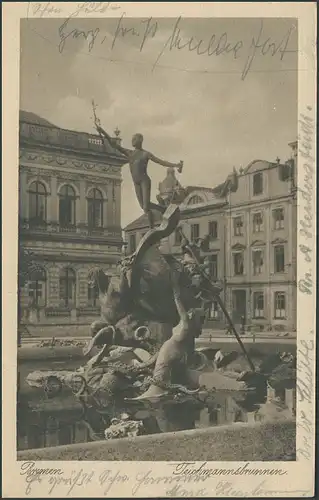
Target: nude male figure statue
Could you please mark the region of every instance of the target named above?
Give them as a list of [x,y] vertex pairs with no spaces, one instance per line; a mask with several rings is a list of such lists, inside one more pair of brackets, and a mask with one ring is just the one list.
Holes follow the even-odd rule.
[[166,208],[150,201],[151,195],[151,180],[147,173],[147,169],[149,160],[165,167],[177,168],[179,173],[182,171],[183,165],[182,161],[176,164],[162,160],[156,157],[151,153],[143,149],[143,138],[142,134],[137,133],[133,135],[132,142],[133,150],[124,148],[118,144],[114,140],[100,125],[97,119],[95,122],[95,126],[99,134],[105,137],[111,145],[127,158],[127,163],[129,164],[132,177],[138,202],[145,213],[148,217],[150,228],[153,228],[154,224],[152,209],[159,211],[163,214],[165,212]]

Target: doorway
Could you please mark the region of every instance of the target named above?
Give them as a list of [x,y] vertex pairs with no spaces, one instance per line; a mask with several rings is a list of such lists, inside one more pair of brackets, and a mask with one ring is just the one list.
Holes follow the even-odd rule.
[[232,297],[232,318],[235,324],[241,324],[242,322],[242,317],[246,318],[246,290],[233,290]]

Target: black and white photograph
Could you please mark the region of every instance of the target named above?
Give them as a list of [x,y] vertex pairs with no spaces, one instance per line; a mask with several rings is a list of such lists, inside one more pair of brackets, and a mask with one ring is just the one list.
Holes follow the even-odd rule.
[[[299,294],[312,301],[315,284],[311,204],[315,202],[312,143],[316,129],[311,105],[300,111],[300,27],[298,16],[263,16],[263,2],[258,15],[244,17],[188,14],[170,15],[131,15],[133,5],[108,2],[70,2],[67,12],[59,2],[26,2],[19,24],[18,175],[16,303],[17,327],[10,334],[16,350],[16,455],[22,479],[37,476],[27,494],[40,487],[42,475],[49,474],[43,496],[68,494],[65,480],[37,468],[43,460],[61,472],[62,462],[124,462],[115,480],[109,470],[99,475],[101,494],[118,496],[114,483],[126,484],[125,462],[155,462],[173,462],[169,469],[183,481],[165,479],[161,496],[210,496],[213,490],[200,482],[215,474],[210,462],[228,463],[230,474],[255,477],[257,490],[247,496],[274,496],[260,485],[275,476],[283,497],[293,495],[279,486],[284,462],[297,464],[297,453],[311,457],[310,442],[299,445],[297,437],[298,401],[310,398],[312,376],[306,373],[299,380],[297,370],[307,370],[314,361],[308,342],[299,349],[300,313]],[[131,493],[135,497],[155,482],[154,473],[144,465]],[[242,496],[222,474],[216,471],[215,496]],[[87,471],[70,495],[80,495],[95,473]],[[197,473],[198,484],[181,484]],[[298,489],[296,496],[307,496],[308,489]],[[309,319],[313,325],[314,312],[308,304]],[[307,261],[310,272],[302,272]]]

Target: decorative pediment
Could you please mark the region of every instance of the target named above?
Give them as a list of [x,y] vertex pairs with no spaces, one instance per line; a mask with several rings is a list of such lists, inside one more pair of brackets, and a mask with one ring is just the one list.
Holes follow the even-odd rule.
[[240,243],[237,243],[232,246],[232,250],[242,251],[243,250],[247,247],[246,246]]
[[265,246],[266,242],[265,244],[265,241],[259,240],[255,240],[251,243],[251,247],[258,247]]
[[287,243],[287,240],[282,238],[278,238],[274,239],[271,243],[274,245],[279,244],[283,244]]

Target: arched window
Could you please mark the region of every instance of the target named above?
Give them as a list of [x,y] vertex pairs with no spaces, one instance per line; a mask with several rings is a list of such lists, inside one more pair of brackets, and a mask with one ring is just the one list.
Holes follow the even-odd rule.
[[197,195],[193,195],[195,196],[192,196],[189,200],[187,204],[189,205],[193,205],[202,203],[204,202],[203,198]]
[[103,225],[103,197],[101,193],[98,189],[94,188],[89,192],[88,198],[88,224],[91,229],[97,228],[101,228]]
[[98,307],[99,305],[99,290],[97,285],[95,284],[89,284],[88,287],[88,302],[89,306],[94,307]]
[[46,272],[44,269],[37,267],[37,269],[33,271],[28,282],[27,289],[28,287],[29,305],[31,307],[44,307],[46,304]]
[[73,269],[69,268],[64,268],[61,272],[59,281],[60,295],[60,301],[62,306],[67,307],[74,307],[76,299],[76,275]]
[[39,181],[33,181],[29,187],[29,221],[32,223],[37,224],[46,223],[46,202],[47,194],[45,186]]
[[59,193],[59,222],[60,226],[64,227],[75,226],[75,209],[76,195],[74,190],[72,186],[68,185],[64,185],[61,189]]

